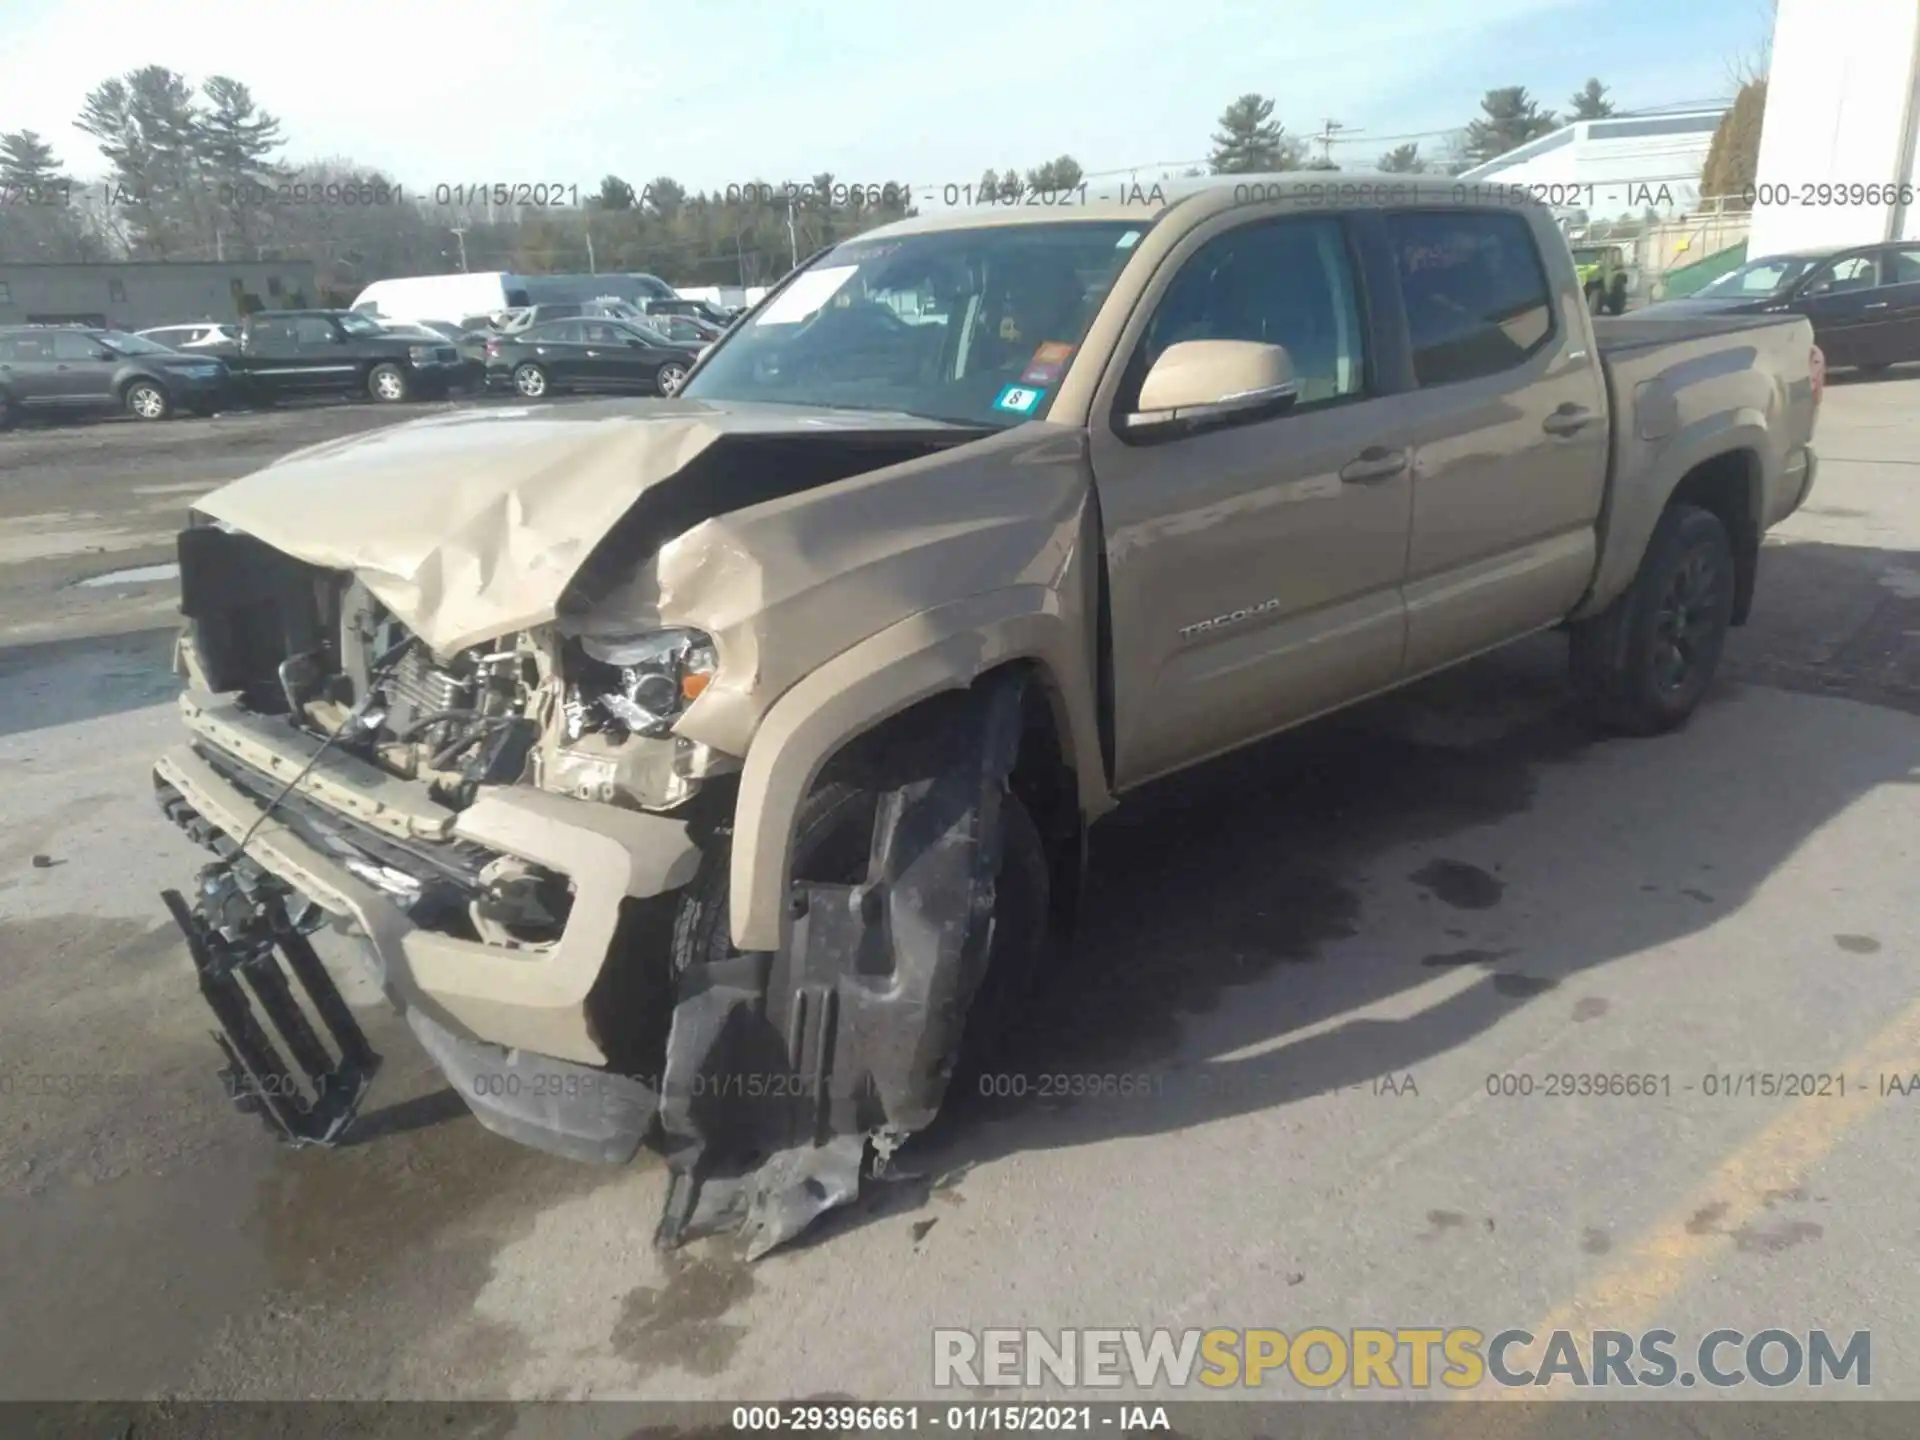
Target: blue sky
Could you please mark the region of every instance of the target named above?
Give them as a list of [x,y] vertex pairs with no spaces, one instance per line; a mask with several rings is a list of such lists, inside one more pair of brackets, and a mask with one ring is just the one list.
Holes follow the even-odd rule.
[[284,121],[291,157],[343,156],[383,167],[410,185],[548,181],[592,186],[609,171],[636,183],[666,173],[697,189],[759,178],[777,183],[831,168],[843,182],[970,183],[986,166],[1030,166],[1065,151],[1094,173],[1203,157],[1224,104],[1249,89],[1271,96],[1290,132],[1314,132],[1329,116],[1364,134],[1333,149],[1336,160],[1363,169],[1400,137],[1461,125],[1490,86],[1520,83],[1553,107],[1595,74],[1625,109],[1726,97],[1734,63],[1757,55],[1767,34],[1766,0],[1374,0],[1347,8],[1298,0],[1054,0],[1006,10],[935,0],[834,0],[833,4],[727,0],[668,5],[642,0],[305,0],[193,0],[156,11],[149,0],[0,0],[0,130],[37,129],[79,175],[98,171],[91,140],[70,127],[89,87],[144,62],[169,65],[197,81],[221,72],[242,80]]

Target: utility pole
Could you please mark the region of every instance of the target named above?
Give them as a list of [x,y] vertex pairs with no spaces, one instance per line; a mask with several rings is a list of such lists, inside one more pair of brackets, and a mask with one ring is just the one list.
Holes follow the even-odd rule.
[[1331,164],[1331,146],[1336,135],[1350,129],[1336,120],[1330,118],[1323,121],[1323,129],[1314,139],[1322,148],[1322,162]]
[[589,275],[597,275],[597,268],[590,225],[590,221],[586,226],[585,235],[586,245],[589,262]]
[[468,273],[467,257],[464,240],[468,227],[453,227],[450,231],[458,240],[460,267],[462,273]]
[[789,194],[786,210],[786,221],[790,244],[790,269],[797,268],[798,261],[797,250],[797,240],[794,217],[794,198]]

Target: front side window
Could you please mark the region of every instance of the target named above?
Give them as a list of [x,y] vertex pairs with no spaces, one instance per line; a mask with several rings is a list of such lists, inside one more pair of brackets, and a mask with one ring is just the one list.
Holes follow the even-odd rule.
[[1509,212],[1453,211],[1389,213],[1386,223],[1411,337],[1416,380],[1424,388],[1472,380],[1509,370],[1547,346],[1553,334],[1553,299],[1529,223],[1523,216]]
[[1197,340],[1240,340],[1283,346],[1288,352],[1300,390],[1295,409],[1355,395],[1365,388],[1363,325],[1342,225],[1336,218],[1280,219],[1244,226],[1212,238],[1184,263],[1151,319],[1121,403],[1128,409],[1152,364],[1172,345]]
[[60,331],[53,335],[53,358],[59,361],[71,362],[78,361],[93,361],[99,358],[99,343],[93,336],[71,331]]
[[[351,336],[366,337],[381,334],[382,328],[378,321],[367,317],[353,314],[344,314],[339,317],[340,328]],[[315,317],[313,322],[326,327],[328,322]]]
[[[294,337],[299,344],[313,345],[331,343],[335,332],[331,323],[318,317],[304,317],[295,320],[293,324]],[[366,330],[358,333],[373,334],[381,333],[378,326],[369,326]]]
[[1043,417],[1093,318],[1146,228],[1141,222],[1085,220],[958,228],[878,240],[856,239],[840,244],[795,275],[715,351],[681,393],[688,398],[789,404],[908,414],[973,426],[1004,427]]
[[1837,260],[1817,271],[1808,279],[1807,290],[1808,295],[1842,294],[1874,287],[1877,283],[1877,265],[1873,255],[1854,255]]

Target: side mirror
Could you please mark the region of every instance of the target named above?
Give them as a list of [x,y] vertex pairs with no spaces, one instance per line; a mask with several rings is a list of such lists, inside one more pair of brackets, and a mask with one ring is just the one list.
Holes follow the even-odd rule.
[[637,338],[629,338],[627,342],[628,348],[640,349],[644,347],[644,342]]
[[1250,341],[1208,340],[1175,343],[1159,356],[1142,385],[1138,409],[1123,418],[1123,432],[1128,438],[1155,439],[1267,418],[1283,413],[1296,402],[1299,389],[1290,357],[1283,346]]
[[93,358],[98,361],[110,361],[119,358],[115,352],[103,346],[95,346],[93,352]]

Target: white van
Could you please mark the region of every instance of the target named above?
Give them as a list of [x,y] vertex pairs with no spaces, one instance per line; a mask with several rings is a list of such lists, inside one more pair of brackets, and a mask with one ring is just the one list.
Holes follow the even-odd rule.
[[529,305],[525,279],[507,271],[396,278],[378,281],[366,287],[353,302],[352,310],[384,319],[412,322],[431,320],[457,323],[465,317]]

